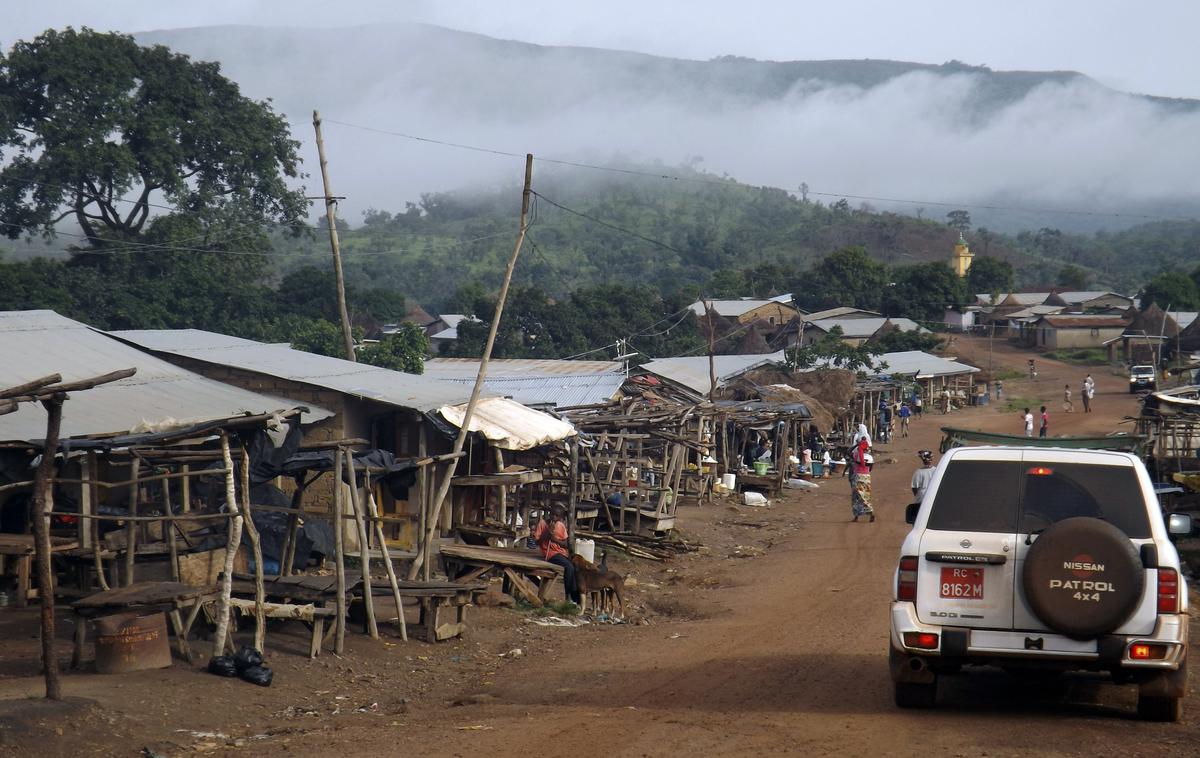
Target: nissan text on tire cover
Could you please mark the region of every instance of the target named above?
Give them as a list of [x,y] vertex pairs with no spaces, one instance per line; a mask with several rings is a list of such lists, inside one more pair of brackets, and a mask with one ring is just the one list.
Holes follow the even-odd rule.
[[1010,447],[980,447],[951,449],[940,462],[924,498],[905,515],[913,528],[904,540],[894,579],[890,619],[890,668],[899,707],[930,707],[936,704],[939,677],[994,665],[1014,673],[1087,671],[1108,673],[1114,683],[1138,686],[1138,715],[1147,720],[1178,721],[1187,682],[1187,589],[1172,538],[1192,534],[1191,517],[1174,513],[1165,521],[1144,464],[1133,454],[1104,451]]

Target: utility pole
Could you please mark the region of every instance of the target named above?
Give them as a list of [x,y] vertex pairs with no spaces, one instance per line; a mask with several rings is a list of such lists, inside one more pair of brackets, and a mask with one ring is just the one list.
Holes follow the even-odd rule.
[[418,553],[411,566],[407,578],[412,581],[431,559],[430,552],[433,541],[437,534],[439,520],[458,462],[458,458],[464,447],[474,413],[486,376],[488,366],[516,264],[527,232],[532,180],[533,155],[527,153],[518,233],[513,252],[507,266],[493,315],[475,383],[453,446],[450,460],[431,507],[431,511],[426,521],[427,530],[418,546]]
[[708,397],[709,403],[714,402],[717,383],[715,369],[715,341],[714,329],[712,321],[712,304],[711,300],[703,300],[706,311],[708,345],[708,355],[710,382],[710,386]]
[[318,111],[313,111],[313,122],[323,185],[326,210],[326,217],[334,263],[340,324],[342,330],[347,360],[356,361],[352,335],[347,310],[343,271],[341,262],[335,210],[336,201],[331,192],[327,165],[321,129],[321,119]]

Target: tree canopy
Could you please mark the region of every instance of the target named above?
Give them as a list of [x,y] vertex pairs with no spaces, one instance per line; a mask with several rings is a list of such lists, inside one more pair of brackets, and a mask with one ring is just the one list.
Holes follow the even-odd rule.
[[872,259],[863,247],[854,246],[840,249],[828,255],[813,266],[806,280],[808,286],[796,294],[802,306],[811,309],[848,306],[878,311],[881,307],[884,289],[888,280],[888,271],[885,265]]
[[1012,264],[1006,261],[993,256],[976,256],[967,275],[968,294],[986,293],[991,294],[1004,294],[1012,290],[1014,272]]
[[1140,294],[1140,306],[1143,311],[1153,303],[1165,310],[1200,310],[1200,290],[1193,278],[1181,272],[1169,271],[1159,274],[1147,283]]
[[2,231],[10,238],[37,231],[52,233],[56,223],[72,217],[91,249],[143,234],[158,197],[176,209],[203,216],[227,205],[237,205],[246,222],[298,224],[308,209],[302,190],[288,189],[286,177],[299,177],[298,142],[290,138],[286,121],[267,104],[242,97],[236,84],[221,75],[218,64],[193,61],[162,46],[142,47],[130,36],[67,28],[47,31],[31,41],[18,41],[0,63],[0,215],[8,222]]

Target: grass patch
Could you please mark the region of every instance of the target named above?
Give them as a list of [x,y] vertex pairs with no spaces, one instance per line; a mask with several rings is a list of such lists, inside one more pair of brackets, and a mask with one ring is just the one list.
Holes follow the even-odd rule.
[[1044,358],[1076,365],[1108,365],[1108,356],[1106,350],[1097,348],[1090,348],[1086,349],[1066,349],[1050,351],[1043,354]]
[[1004,398],[1004,405],[998,407],[998,411],[1005,413],[1018,413],[1029,407],[1030,411],[1035,411],[1043,404],[1040,399],[1020,396],[1010,396]]
[[540,607],[535,607],[523,599],[518,598],[514,606],[514,610],[529,613],[537,617],[544,617],[554,615],[562,617],[578,616],[581,611],[580,606],[570,601],[550,601]]

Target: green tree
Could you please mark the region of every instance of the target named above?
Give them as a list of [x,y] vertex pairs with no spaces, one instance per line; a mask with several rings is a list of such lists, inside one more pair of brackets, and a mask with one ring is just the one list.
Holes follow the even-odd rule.
[[964,282],[946,263],[938,261],[927,263],[896,267],[893,271],[893,280],[884,295],[884,314],[893,317],[904,317],[920,321],[942,321],[945,309],[961,306],[966,299]]
[[397,332],[386,335],[376,344],[363,347],[358,354],[359,360],[364,363],[412,374],[423,374],[425,358],[429,353],[429,340],[421,328],[410,322],[402,322]]
[[839,368],[865,375],[867,370],[886,369],[886,363],[874,359],[881,351],[878,346],[869,344],[851,345],[843,340],[844,333],[840,326],[834,326],[829,332],[816,341],[804,347],[788,349],[785,354],[784,367],[790,371],[829,367]]
[[1061,268],[1056,278],[1056,284],[1061,288],[1071,291],[1078,291],[1085,290],[1089,282],[1090,276],[1089,272],[1085,269],[1075,264],[1067,264]]
[[977,256],[972,263],[967,276],[967,282],[968,294],[1001,294],[1011,292],[1014,274],[1013,266],[1007,261],[992,256]]
[[950,211],[946,216],[947,220],[947,225],[963,233],[969,230],[972,225],[970,214],[965,210],[959,209]]
[[129,36],[70,29],[47,31],[33,40],[17,42],[0,63],[0,155],[5,156],[0,174],[0,216],[10,223],[3,231],[10,239],[38,230],[51,235],[56,222],[72,217],[94,248],[140,236],[152,214],[151,202],[157,193],[176,208],[202,214],[230,203],[238,205],[248,221],[300,224],[308,206],[302,189],[288,189],[285,177],[298,177],[297,142],[290,138],[286,121],[267,104],[242,97],[236,84],[221,75],[217,63],[195,62],[162,46],[141,47]]
[[1156,303],[1161,309],[1182,310],[1200,310],[1200,289],[1192,278],[1180,272],[1168,271],[1159,274],[1147,283],[1140,294],[1140,306],[1143,311],[1152,303]]
[[796,294],[803,307],[814,309],[842,306],[851,306],[871,310],[879,310],[882,302],[882,295],[888,279],[888,272],[885,265],[871,259],[863,247],[847,247],[830,254],[810,269],[806,287]]

